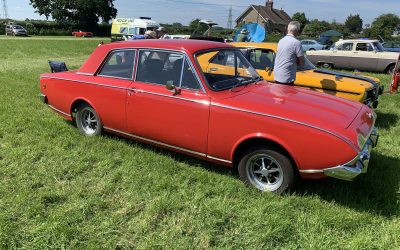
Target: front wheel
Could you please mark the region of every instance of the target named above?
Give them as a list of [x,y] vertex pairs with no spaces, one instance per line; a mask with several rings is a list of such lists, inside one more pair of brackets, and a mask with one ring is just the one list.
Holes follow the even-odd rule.
[[274,150],[258,148],[247,151],[240,161],[238,167],[240,179],[248,185],[256,188],[262,191],[267,191],[279,194],[283,193],[294,187],[295,181],[295,173],[291,161],[283,154]]
[[395,65],[393,65],[389,67],[388,68],[386,73],[390,75],[393,75],[395,69]]
[[78,111],[76,114],[76,124],[78,128],[81,133],[87,136],[93,136],[100,135],[102,131],[103,127],[102,123],[97,113],[96,112],[90,105],[86,104],[82,104],[78,109]]

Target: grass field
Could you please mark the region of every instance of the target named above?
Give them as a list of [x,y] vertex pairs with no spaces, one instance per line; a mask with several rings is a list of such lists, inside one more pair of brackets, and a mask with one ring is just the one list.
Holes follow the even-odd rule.
[[[78,68],[98,44],[99,39],[25,39],[1,37],[0,42],[0,249],[17,248],[33,249],[54,248],[175,248],[179,249],[236,248],[329,249],[399,249],[400,242],[400,95],[383,94],[377,112],[379,116],[377,124],[381,134],[380,143],[373,152],[369,172],[352,182],[330,179],[319,181],[302,181],[295,192],[281,197],[247,188],[238,178],[235,171],[171,152],[109,135],[93,138],[83,137],[74,126],[64,120],[39,101],[38,75],[49,70],[47,59],[65,60],[71,69]],[[376,74],[383,81],[388,89],[389,76]]]

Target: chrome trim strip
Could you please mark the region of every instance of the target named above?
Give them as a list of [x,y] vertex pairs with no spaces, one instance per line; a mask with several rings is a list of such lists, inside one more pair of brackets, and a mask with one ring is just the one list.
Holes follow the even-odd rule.
[[41,77],[43,78],[52,79],[61,80],[70,81],[80,83],[88,84],[98,86],[112,88],[126,90],[128,89],[125,87],[114,86],[105,84],[102,84],[91,82],[79,80],[75,80],[71,79],[57,77],[45,76]]
[[71,115],[60,110],[56,108],[49,104],[48,106],[55,111],[69,117],[71,117]]
[[350,146],[357,152],[361,151],[356,147],[349,141],[341,136],[334,133],[325,129],[312,125],[294,120],[282,117],[253,111],[237,108],[219,104],[215,103],[211,103],[212,106],[214,106],[233,110],[252,114],[269,117],[271,118],[278,119],[294,123],[312,128],[316,129],[334,136],[340,139],[346,143]]
[[214,160],[227,163],[232,164],[232,162],[231,161],[218,158],[210,156],[207,156],[208,159]]
[[305,173],[312,174],[319,173],[323,173],[323,170],[299,170],[300,173]]
[[137,139],[145,141],[156,144],[174,149],[182,151],[196,155],[204,157],[206,157],[206,154],[194,151],[179,147],[164,143],[150,139],[135,135],[131,134],[118,130],[107,127],[104,127],[104,129],[109,131],[121,134]]
[[81,75],[90,76],[94,76],[94,74],[82,72],[76,72],[76,74]]
[[206,101],[208,102],[196,100],[186,98],[178,97],[176,96],[163,94],[152,92],[147,91],[138,89],[132,89],[132,90],[137,92],[138,93],[142,93],[154,95],[159,96],[170,98],[177,99],[181,100],[186,101],[197,103],[208,105],[211,103],[208,101]]

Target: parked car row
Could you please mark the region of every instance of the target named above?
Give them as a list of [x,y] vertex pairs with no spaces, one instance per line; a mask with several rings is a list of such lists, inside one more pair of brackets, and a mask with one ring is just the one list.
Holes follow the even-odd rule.
[[[240,44],[232,45],[208,41],[172,40],[137,40],[98,46],[78,71],[42,74],[40,78],[40,98],[52,109],[66,119],[75,122],[80,132],[87,136],[95,136],[105,131],[186,154],[226,166],[238,168],[240,179],[259,190],[281,193],[293,188],[297,178],[319,178],[332,177],[349,181],[367,171],[371,149],[377,145],[378,135],[375,125],[377,116],[372,109],[361,103],[307,89],[303,87],[274,84],[265,80],[257,73],[267,51],[262,48],[260,52]],[[353,85],[365,84],[364,90],[371,88],[367,81],[359,81]],[[333,79],[322,73],[318,77]],[[346,86],[338,78],[337,85]]]
[[364,71],[381,72],[385,72],[389,74],[393,74],[394,68],[398,58],[398,54],[396,53],[385,51],[379,40],[340,40],[333,45],[329,50],[311,51],[307,51],[307,57],[314,65],[321,66],[325,68],[354,69]]

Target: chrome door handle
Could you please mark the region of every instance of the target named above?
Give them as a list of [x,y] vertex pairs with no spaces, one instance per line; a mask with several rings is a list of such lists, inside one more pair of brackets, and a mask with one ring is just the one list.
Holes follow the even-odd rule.
[[218,70],[218,68],[210,68],[210,71],[214,71],[214,72]]

